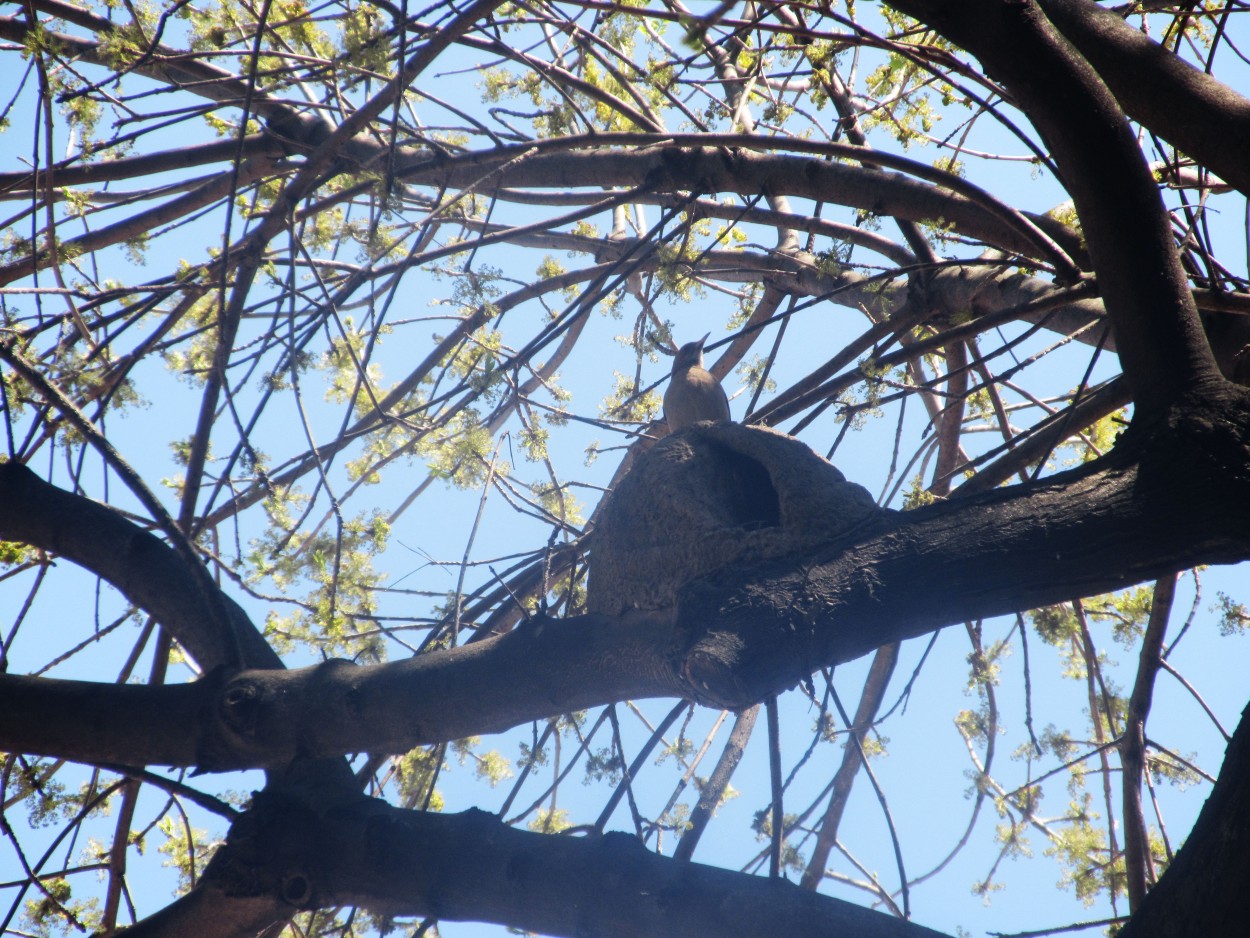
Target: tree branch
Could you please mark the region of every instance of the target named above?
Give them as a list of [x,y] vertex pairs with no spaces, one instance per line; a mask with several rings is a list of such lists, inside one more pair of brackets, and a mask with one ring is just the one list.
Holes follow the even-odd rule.
[[1121,932],[1118,938],[1166,938],[1178,935],[1235,935],[1243,928],[1242,903],[1229,898],[1241,895],[1250,879],[1250,707],[1242,713],[1241,721],[1228,747],[1220,773],[1185,844]]
[[1033,1],[973,0],[956,4],[934,0],[894,0],[891,5],[929,24],[979,58],[989,73],[1008,87],[1050,148],[1082,222],[1102,295],[1113,324],[1122,365],[1133,392],[1137,415],[1158,416],[1183,390],[1222,381],[1202,330],[1157,187],[1124,115],[1096,72],[1062,37]]
[[204,582],[171,547],[109,507],[47,484],[23,464],[0,463],[0,537],[42,548],[62,556],[108,581],[137,606],[152,614],[206,671],[229,662],[237,644],[250,667],[283,668],[282,662],[263,639],[238,605],[219,592],[234,639],[221,634],[213,606],[202,601]]
[[1244,156],[1250,149],[1250,101],[1222,82],[1196,68],[1125,22],[1121,16],[1088,0],[1041,0],[1041,7],[1069,41],[1089,60],[1130,117],[1155,131],[1182,152],[1246,194],[1250,194],[1250,168]]
[[[715,137],[720,146],[708,146],[708,135],[596,134],[592,136],[561,138],[548,147],[539,142],[504,146],[450,157],[424,151],[397,155],[396,174],[408,184],[449,188],[548,187],[556,180],[562,187],[636,186],[660,181],[659,188],[737,193],[741,195],[784,195],[838,203],[877,214],[949,226],[955,231],[1010,252],[1067,267],[1080,239],[1068,228],[1042,216],[1019,213],[977,195],[978,191],[955,176],[911,160],[842,144],[755,137],[743,134]],[[892,172],[818,158],[822,156],[889,162]],[[756,152],[762,148],[792,152]]]
[[1124,729],[1119,747],[1122,770],[1125,870],[1131,912],[1138,910],[1155,878],[1150,852],[1149,831],[1142,806],[1141,790],[1146,761],[1145,724],[1151,708],[1156,677],[1160,669],[1164,637],[1174,598],[1177,577],[1173,574],[1162,578],[1155,583],[1150,614],[1143,638],[1137,673],[1124,720]]
[[[864,938],[939,938],[938,932],[854,904],[802,890],[791,884],[657,856],[630,836],[617,833],[581,837],[544,835],[511,829],[481,810],[450,814],[407,811],[365,798],[319,811],[279,793],[264,793],[246,817],[237,823],[205,873],[205,890],[246,882],[255,898],[277,896],[295,910],[354,904],[391,915],[430,915],[440,919],[497,922],[523,930],[556,936],[593,935],[609,938],[703,938],[710,934],[731,938],[783,935],[799,938],[855,935]],[[127,938],[146,938],[167,932],[148,932],[143,923],[126,933]]]

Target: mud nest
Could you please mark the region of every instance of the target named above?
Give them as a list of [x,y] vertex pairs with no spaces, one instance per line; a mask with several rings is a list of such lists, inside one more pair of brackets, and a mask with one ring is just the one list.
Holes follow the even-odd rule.
[[728,423],[702,423],[668,436],[644,455],[611,495],[597,526],[590,560],[589,611],[613,616],[630,609],[662,609],[673,605],[683,584],[724,566],[772,560],[841,538],[880,513],[871,495],[861,486],[847,481],[840,471],[801,442],[774,430]]

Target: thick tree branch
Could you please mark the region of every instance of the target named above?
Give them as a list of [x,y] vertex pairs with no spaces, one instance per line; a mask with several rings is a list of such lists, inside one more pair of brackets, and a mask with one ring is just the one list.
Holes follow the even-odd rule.
[[[757,938],[762,935],[881,938],[940,938],[927,928],[785,883],[657,856],[623,833],[580,837],[533,834],[502,825],[494,815],[475,810],[453,815],[406,811],[367,798],[318,810],[277,793],[260,795],[253,810],[240,820],[206,872],[204,889],[244,892],[254,903],[267,896],[287,902],[289,911],[352,904],[382,913],[492,922],[547,935],[690,938]],[[128,938],[145,938],[166,932],[148,932],[142,923],[127,934]]]
[[851,660],[886,643],[923,634],[952,623],[1016,611],[1117,589],[1204,562],[1233,563],[1250,557],[1250,400],[1242,390],[1227,385],[1211,394],[1225,406],[1209,403],[1172,415],[1167,426],[1122,442],[1111,454],[1083,468],[1039,482],[971,496],[884,518],[873,530],[792,561],[720,570],[685,588],[679,601],[678,626],[686,636],[678,656],[693,697],[716,706],[738,708],[786,687],[820,667]]
[[202,600],[201,581],[172,548],[107,506],[47,484],[21,463],[0,463],[0,538],[28,544],[58,554],[107,580],[138,607],[152,614],[206,671],[229,662],[236,644],[250,667],[282,668],[282,663],[234,601],[220,593],[235,639],[220,634],[213,608]]
[[110,763],[137,766],[153,764],[188,766],[197,763],[197,727],[205,710],[211,706],[220,681],[211,679],[193,684],[171,685],[104,684],[0,673],[0,749],[94,764]]
[[1089,0],[1041,0],[1041,7],[1069,41],[1089,60],[1129,115],[1173,144],[1176,148],[1246,194],[1250,194],[1250,165],[1244,155],[1250,151],[1250,100],[1211,76],[1197,69],[1124,21],[1119,15]]
[[[819,158],[825,156],[868,160],[869,156],[849,145],[754,137],[747,135],[722,135],[720,146],[705,146],[707,138],[694,135],[600,134],[561,139],[554,148],[536,144],[517,144],[450,157],[423,151],[397,156],[396,172],[407,184],[461,189],[467,187],[488,191],[501,187],[548,187],[557,180],[561,188],[652,185],[677,191],[732,192],[745,196],[777,194],[842,204],[876,214],[950,226],[954,231],[1006,251],[1068,267],[1067,255],[1079,253],[1079,236],[1053,219],[1015,212],[982,197],[955,176],[914,161],[873,151],[872,159],[889,163],[893,172]],[[764,147],[812,154],[756,152]]]
[[[356,752],[403,753],[416,746],[506,729],[524,722],[629,698],[681,695],[681,686],[664,652],[672,633],[671,617],[634,615],[617,618],[586,616],[556,621],[534,620],[500,637],[379,666],[357,667],[341,660],[289,671],[251,670],[229,675],[220,671],[190,685],[111,685],[0,674],[0,749],[93,762],[195,766],[208,770],[285,766],[300,756],[330,756]],[[44,714],[39,722],[29,720],[30,713]]]
[[1237,935],[1244,929],[1244,904],[1240,899],[1250,878],[1250,708],[1242,713],[1241,721],[1227,749],[1221,772],[1191,832],[1169,867],[1119,934],[1119,938],[1171,938],[1183,935]]
[[1124,371],[1132,387],[1138,413],[1157,417],[1180,392],[1196,385],[1219,383],[1220,376],[1199,321],[1176,250],[1169,221],[1141,150],[1114,98],[1095,72],[1053,27],[1035,3],[977,0],[955,3],[940,0],[898,0],[891,5],[926,22],[979,58],[989,73],[1008,87],[1051,149],[1083,225],[1102,296],[1111,318]]
[[291,907],[276,896],[243,894],[236,884],[215,882],[210,885],[202,885],[135,925],[115,933],[126,938],[185,938],[190,935],[205,938],[251,938],[271,934],[266,929],[286,920],[293,914]]

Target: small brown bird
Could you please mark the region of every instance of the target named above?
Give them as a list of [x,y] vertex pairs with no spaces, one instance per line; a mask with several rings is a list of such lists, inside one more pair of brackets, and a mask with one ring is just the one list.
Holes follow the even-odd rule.
[[699,421],[726,421],[731,420],[727,395],[715,377],[703,367],[703,347],[710,333],[699,340],[684,344],[678,351],[674,360],[670,381],[663,400],[665,417],[671,432]]

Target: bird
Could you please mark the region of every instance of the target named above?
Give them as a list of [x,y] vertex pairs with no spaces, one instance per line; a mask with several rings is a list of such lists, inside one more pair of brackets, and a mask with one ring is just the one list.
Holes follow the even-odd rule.
[[664,413],[670,432],[700,421],[726,421],[731,420],[727,396],[717,379],[703,367],[703,347],[710,333],[700,339],[682,345],[675,356],[670,381],[663,398]]

